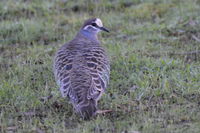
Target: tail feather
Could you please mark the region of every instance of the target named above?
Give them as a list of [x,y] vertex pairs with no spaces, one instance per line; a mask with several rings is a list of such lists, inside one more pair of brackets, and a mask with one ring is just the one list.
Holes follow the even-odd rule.
[[95,101],[91,99],[92,100],[88,100],[86,105],[84,102],[84,104],[80,104],[79,107],[78,105],[76,109],[79,114],[83,117],[83,119],[87,120],[94,116],[95,114],[96,116],[97,106]]

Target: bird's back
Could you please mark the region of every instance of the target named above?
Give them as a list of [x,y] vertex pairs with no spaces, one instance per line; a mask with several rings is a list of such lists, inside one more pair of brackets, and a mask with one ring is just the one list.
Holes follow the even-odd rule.
[[80,39],[76,39],[64,45],[60,48],[56,54],[54,62],[54,72],[57,82],[60,87],[60,90],[63,97],[69,97],[70,100],[77,112],[81,114],[84,118],[88,118],[92,116],[96,113],[97,107],[97,102],[106,88],[109,80],[109,76],[110,70],[109,61],[105,51],[97,41],[93,41],[83,37],[80,37]]

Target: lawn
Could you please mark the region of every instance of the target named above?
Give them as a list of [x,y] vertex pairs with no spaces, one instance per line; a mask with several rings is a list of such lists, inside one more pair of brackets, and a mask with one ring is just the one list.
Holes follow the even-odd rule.
[[[92,132],[99,133],[188,133],[200,133],[200,14],[200,0],[106,0],[32,0],[1,0],[0,3],[0,132],[5,133],[73,133],[88,133]],[[101,33],[99,37],[110,58],[111,64],[111,73],[109,86],[99,102],[99,108],[112,110],[113,111],[105,114],[100,114],[91,120],[86,121],[77,116],[74,112],[72,106],[66,99],[62,98],[55,81],[52,69],[52,63],[54,55],[58,48],[73,38],[79,30],[83,22],[87,19],[93,17],[100,17],[106,27],[110,29],[110,33]]]

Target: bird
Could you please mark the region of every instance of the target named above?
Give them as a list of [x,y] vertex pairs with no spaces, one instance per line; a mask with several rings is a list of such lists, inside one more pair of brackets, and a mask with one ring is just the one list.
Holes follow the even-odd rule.
[[106,89],[108,85],[110,76],[110,62],[106,50],[102,46],[98,38],[98,33],[101,31],[109,32],[109,30],[103,26],[102,22],[100,18],[91,18],[86,20],[81,28],[74,38],[70,41],[59,48],[55,55],[54,59],[53,68],[55,79],[59,87],[62,97],[67,98],[72,105],[75,111],[78,114],[84,119],[89,119],[93,117],[97,114],[98,109],[97,105],[99,100]]

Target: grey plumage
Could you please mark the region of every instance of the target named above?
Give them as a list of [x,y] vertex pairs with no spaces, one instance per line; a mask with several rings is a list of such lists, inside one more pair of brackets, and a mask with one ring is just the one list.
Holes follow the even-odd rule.
[[101,45],[97,37],[97,34],[100,30],[109,31],[102,26],[101,19],[95,18],[94,19],[90,19],[85,22],[83,26],[79,32],[73,40],[63,45],[57,52],[55,56],[54,63],[54,72],[57,83],[60,87],[60,91],[63,97],[68,97],[73,105],[77,113],[79,113],[83,118],[88,119],[96,114],[97,108],[97,102],[106,88],[108,84],[110,71],[110,67],[108,58],[105,51]]

